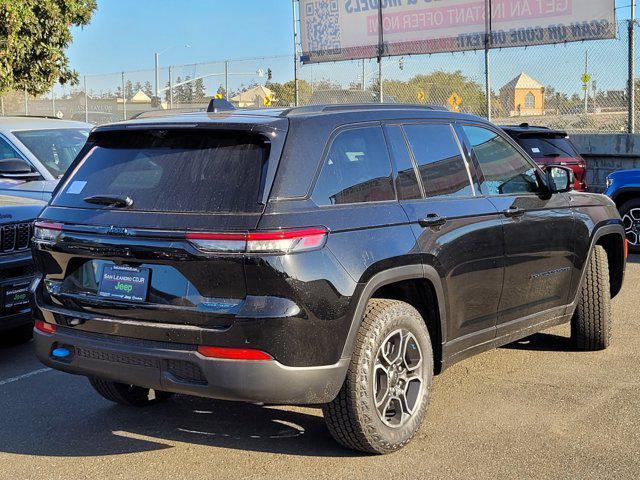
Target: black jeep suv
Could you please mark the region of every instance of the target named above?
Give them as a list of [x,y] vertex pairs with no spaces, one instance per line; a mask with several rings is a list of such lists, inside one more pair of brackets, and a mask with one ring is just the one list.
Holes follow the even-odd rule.
[[43,201],[0,195],[0,335],[3,341],[8,338],[12,341],[17,342],[25,341],[31,338],[33,329],[29,296],[29,284],[33,278],[34,270],[31,254],[30,243],[33,222],[44,206]]
[[195,114],[137,120],[96,128],[36,223],[33,252],[41,276],[32,285],[37,311],[36,348],[39,359],[53,368],[88,377],[94,388],[107,399],[127,405],[144,405],[180,393],[221,399],[284,404],[321,404],[330,432],[343,446],[383,454],[400,448],[414,436],[424,417],[434,374],[469,356],[516,340],[553,325],[571,321],[573,341],[580,350],[604,349],[611,340],[610,298],[620,292],[625,265],[624,229],[614,204],[604,196],[571,192],[568,168],[552,167],[544,174],[503,131],[476,117],[410,106],[361,105]]

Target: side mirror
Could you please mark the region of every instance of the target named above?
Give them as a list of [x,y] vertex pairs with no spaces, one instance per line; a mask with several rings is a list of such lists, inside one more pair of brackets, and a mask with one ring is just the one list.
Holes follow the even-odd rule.
[[40,174],[33,171],[31,165],[21,158],[9,158],[0,160],[0,178],[1,178],[29,181],[27,180],[35,180],[40,178]]
[[564,193],[572,190],[575,179],[574,173],[572,169],[566,167],[551,165],[545,169],[547,176],[547,183],[552,193]]

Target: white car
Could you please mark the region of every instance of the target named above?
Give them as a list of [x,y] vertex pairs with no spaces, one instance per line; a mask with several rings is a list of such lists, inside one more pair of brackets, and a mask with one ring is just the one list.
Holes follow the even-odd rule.
[[62,120],[51,118],[29,117],[0,117],[0,193],[48,201],[52,192],[61,176],[63,175],[85,143],[92,126],[84,122]]

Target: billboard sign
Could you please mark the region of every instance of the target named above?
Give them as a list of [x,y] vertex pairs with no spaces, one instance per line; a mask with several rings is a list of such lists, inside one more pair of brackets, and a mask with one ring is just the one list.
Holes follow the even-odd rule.
[[[299,0],[301,28],[302,60],[307,63],[377,57],[380,53],[384,56],[447,52],[485,49],[487,23],[491,25],[489,40],[491,48],[516,47],[598,39],[614,38],[616,34],[614,0]],[[485,3],[490,3],[490,18],[488,23],[485,15]]]

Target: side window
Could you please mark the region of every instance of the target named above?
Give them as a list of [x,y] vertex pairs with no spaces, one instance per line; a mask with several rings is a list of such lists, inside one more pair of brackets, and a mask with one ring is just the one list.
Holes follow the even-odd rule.
[[422,199],[422,195],[414,167],[400,126],[387,126],[385,129],[389,143],[390,150],[398,171],[397,184],[398,195],[400,200]]
[[12,158],[21,158],[19,154],[15,150],[15,149],[2,138],[0,138],[0,160]]
[[470,142],[481,169],[479,173],[482,192],[489,195],[507,195],[533,193],[539,190],[535,167],[506,141],[497,134],[485,128],[473,126],[462,126]]
[[415,124],[403,126],[412,151],[416,160],[425,191],[427,197],[446,196],[472,196],[473,192],[470,182],[468,172],[459,147],[455,139],[451,126],[444,124]]
[[391,165],[386,144],[381,127],[364,127],[345,130],[337,135],[333,141],[312,195],[314,202],[320,206],[395,200],[395,194],[393,186]]

